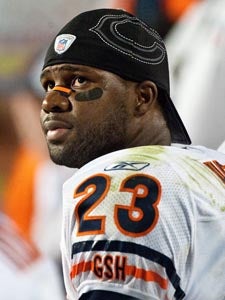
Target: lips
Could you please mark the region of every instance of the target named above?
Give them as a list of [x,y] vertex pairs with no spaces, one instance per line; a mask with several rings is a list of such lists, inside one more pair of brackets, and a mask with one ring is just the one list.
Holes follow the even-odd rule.
[[44,130],[46,134],[46,137],[49,142],[60,142],[64,141],[69,132],[72,127],[73,126],[69,123],[64,121],[58,120],[49,120],[44,122]]

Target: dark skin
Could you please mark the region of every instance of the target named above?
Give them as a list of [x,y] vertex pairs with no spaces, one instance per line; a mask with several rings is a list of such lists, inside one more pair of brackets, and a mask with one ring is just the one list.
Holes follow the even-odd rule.
[[[170,145],[171,142],[170,133],[158,102],[158,93],[156,85],[151,81],[146,80],[140,83],[136,82],[128,81],[112,73],[102,70],[87,66],[68,64],[61,64],[48,67],[43,70],[41,77],[41,83],[47,92],[42,104],[41,117],[41,123],[47,142],[51,158],[55,163],[75,168],[79,168],[90,161],[100,156],[116,150],[138,146],[147,145]],[[59,86],[71,88],[71,92],[67,94],[59,91],[53,91],[54,86]]]

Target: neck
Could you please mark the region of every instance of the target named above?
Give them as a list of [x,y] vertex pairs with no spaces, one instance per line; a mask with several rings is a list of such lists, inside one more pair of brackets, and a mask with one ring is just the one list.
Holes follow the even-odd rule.
[[130,147],[149,145],[171,145],[171,135],[166,122],[165,119],[156,115],[155,118],[147,119],[148,120],[143,120],[136,126],[132,128],[129,127],[129,131],[131,134],[128,141],[127,146]]

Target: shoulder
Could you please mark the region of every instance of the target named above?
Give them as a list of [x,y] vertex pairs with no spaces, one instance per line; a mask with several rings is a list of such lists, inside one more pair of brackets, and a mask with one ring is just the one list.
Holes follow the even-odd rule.
[[133,191],[142,184],[149,190],[154,186],[162,201],[163,205],[169,205],[172,209],[175,203],[176,206],[186,207],[189,211],[193,211],[193,207],[202,203],[211,207],[212,197],[217,199],[219,211],[224,204],[224,184],[225,172],[224,168],[225,160],[225,155],[216,151],[202,147],[186,146],[145,146],[127,149],[114,152],[101,157],[89,163],[76,172],[64,185],[64,198],[66,198],[66,204],[74,202],[67,199],[74,199],[74,193],[78,194],[83,188],[83,192],[90,185],[101,187],[105,186],[105,191],[110,185],[110,193],[114,193],[119,192],[133,183]]
[[187,177],[191,173],[195,172],[199,173],[204,172],[207,170],[205,162],[217,160],[221,165],[225,165],[225,155],[216,151],[199,146],[184,146],[174,145],[172,146],[145,146],[137,147],[116,151],[100,157],[92,161],[84,166],[75,173],[68,182],[81,179],[89,174],[100,172],[106,172],[111,175],[117,174],[137,172],[152,173],[156,172],[159,173],[169,172],[175,174],[180,177],[180,180],[186,181]]

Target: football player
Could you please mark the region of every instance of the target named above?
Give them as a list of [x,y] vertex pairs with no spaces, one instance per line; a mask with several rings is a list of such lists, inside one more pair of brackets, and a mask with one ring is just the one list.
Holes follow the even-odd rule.
[[85,12],[77,16],[64,26],[53,40],[46,55],[40,79],[46,92],[41,111],[41,121],[51,158],[57,164],[80,169],[64,185],[62,248],[64,276],[68,299],[73,300],[111,299],[134,300],[158,299],[219,300],[225,298],[225,156],[221,153],[200,146],[196,147],[190,145],[191,141],[183,123],[170,97],[169,86],[169,75],[166,48],[158,33],[134,16],[122,10],[110,9],[100,9]]

